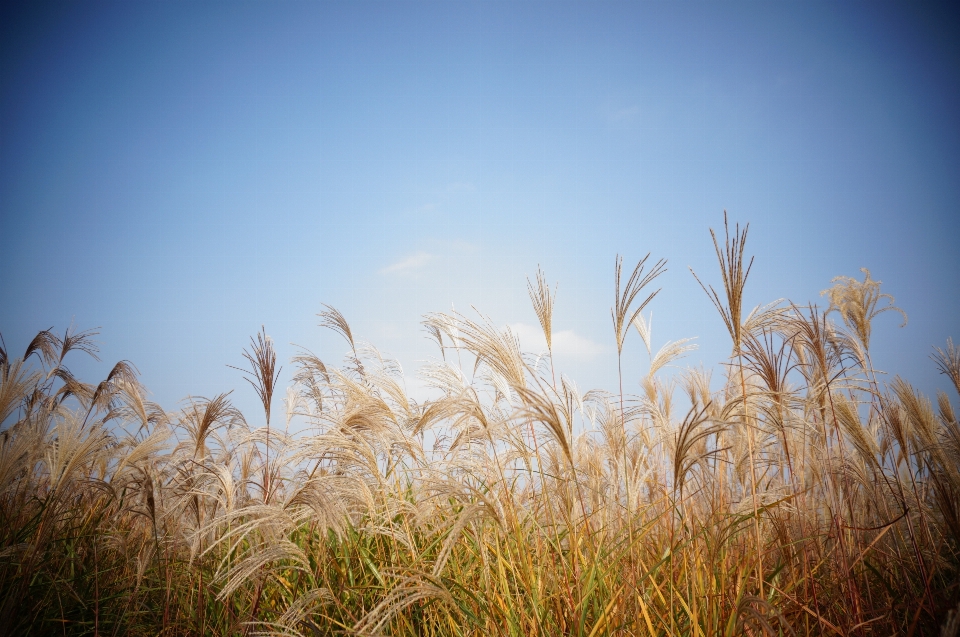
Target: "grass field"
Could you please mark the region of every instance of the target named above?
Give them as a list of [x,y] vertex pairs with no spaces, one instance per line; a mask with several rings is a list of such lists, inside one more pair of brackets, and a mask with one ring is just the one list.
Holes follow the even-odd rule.
[[[304,351],[287,403],[299,432],[268,419],[278,395],[275,350],[265,331],[250,340],[244,373],[262,400],[264,413],[241,415],[226,396],[189,400],[175,413],[146,401],[133,366],[120,362],[100,384],[86,384],[67,371],[72,357],[96,352],[91,333],[39,333],[19,359],[4,348],[0,371],[0,633],[59,635],[578,635],[957,635],[960,520],[960,428],[949,396],[926,397],[901,378],[881,383],[870,360],[871,321],[880,311],[899,311],[871,277],[835,279],[820,308],[783,302],[749,312],[740,302],[749,271],[745,231],[736,226],[715,237],[720,273],[697,272],[729,332],[731,355],[714,378],[701,368],[665,372],[690,346],[682,341],[656,347],[641,311],[655,292],[663,264],[648,260],[616,272],[612,324],[618,353],[627,338],[641,338],[651,355],[649,375],[622,379],[616,390],[583,392],[546,356],[521,353],[516,337],[483,318],[428,313],[423,324],[437,344],[437,362],[420,371],[438,398],[418,403],[407,396],[396,364],[354,339],[347,321],[332,307],[320,314],[322,325],[342,335],[351,353],[338,367]],[[541,273],[530,285],[531,298],[550,348],[554,292]],[[960,392],[960,351],[949,342],[931,356]]]

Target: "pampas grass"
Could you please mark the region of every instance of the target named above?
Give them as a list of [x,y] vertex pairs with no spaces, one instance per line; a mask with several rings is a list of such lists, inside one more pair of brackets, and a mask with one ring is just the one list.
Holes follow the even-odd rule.
[[[828,310],[782,302],[743,315],[741,298],[751,263],[745,256],[746,229],[728,230],[723,247],[713,235],[725,294],[703,285],[729,331],[733,348],[719,392],[711,389],[710,372],[700,369],[668,371],[693,346],[685,339],[653,349],[651,322],[639,313],[656,293],[638,296],[663,270],[663,261],[646,271],[644,258],[621,287],[621,259],[617,259],[613,324],[619,360],[631,323],[643,339],[652,363],[633,394],[579,389],[559,367],[544,373],[513,333],[483,316],[431,313],[423,321],[441,356],[420,372],[437,397],[421,402],[407,396],[398,364],[357,340],[343,315],[327,305],[320,323],[347,340],[351,352],[340,365],[302,350],[287,398],[288,429],[269,426],[279,367],[265,328],[251,340],[241,377],[250,381],[264,408],[263,428],[234,408],[229,394],[188,400],[172,412],[148,401],[132,363],[119,363],[101,383],[83,383],[67,367],[76,356],[97,355],[92,332],[42,330],[19,357],[0,346],[0,624],[5,634],[72,635],[549,635],[956,635],[960,590],[960,430],[952,397],[940,393],[935,404],[902,378],[880,385],[869,359],[871,320],[894,303],[872,278],[834,280]],[[555,291],[540,271],[528,291],[551,354]],[[960,390],[956,349],[950,341],[932,358]],[[673,392],[679,387],[690,406],[681,410]]]

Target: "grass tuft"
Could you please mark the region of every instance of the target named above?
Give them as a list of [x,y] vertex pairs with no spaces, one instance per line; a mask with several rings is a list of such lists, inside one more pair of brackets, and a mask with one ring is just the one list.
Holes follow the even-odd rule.
[[[542,371],[538,357],[522,351],[515,335],[482,316],[475,320],[456,312],[428,314],[423,323],[441,353],[420,375],[439,397],[418,403],[407,395],[399,365],[356,340],[343,315],[326,305],[320,322],[346,339],[351,350],[339,367],[303,350],[286,398],[288,428],[270,428],[270,410],[280,368],[265,328],[251,340],[243,373],[264,405],[265,427],[254,426],[231,403],[230,394],[188,400],[172,412],[148,401],[133,364],[121,361],[99,384],[84,383],[66,367],[78,355],[97,355],[93,332],[40,332],[18,358],[0,341],[0,633],[35,635],[455,635],[459,636],[768,635],[956,635],[960,624],[960,429],[950,397],[941,393],[934,403],[902,378],[881,385],[869,358],[871,320],[894,305],[877,281],[835,278],[827,311],[782,301],[742,316],[742,293],[753,261],[745,258],[746,227],[728,230],[722,247],[712,232],[725,294],[704,286],[730,334],[733,347],[720,391],[713,391],[706,369],[669,370],[693,347],[688,338],[653,348],[651,322],[639,313],[657,295],[638,296],[665,268],[662,260],[646,271],[646,256],[621,287],[622,260],[617,257],[613,322],[619,362],[631,323],[642,336],[651,364],[634,395],[619,391],[582,391],[559,370]],[[540,270],[528,291],[551,354],[555,293]],[[932,358],[960,390],[958,352],[950,340]]]

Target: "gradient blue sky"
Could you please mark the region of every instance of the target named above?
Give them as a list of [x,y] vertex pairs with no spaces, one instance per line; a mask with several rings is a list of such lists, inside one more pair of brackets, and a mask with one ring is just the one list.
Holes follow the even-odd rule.
[[[37,330],[51,326],[100,327],[103,364],[74,363],[92,381],[119,359],[135,361],[155,399],[170,409],[187,394],[208,396],[235,387],[237,403],[255,415],[256,398],[234,369],[248,338],[264,324],[286,360],[301,343],[335,362],[346,349],[336,336],[315,326],[322,302],[341,309],[359,336],[398,358],[409,371],[434,352],[418,325],[422,313],[475,305],[499,324],[513,324],[532,348],[537,330],[524,283],[540,264],[559,289],[555,320],[559,367],[585,387],[614,387],[617,368],[609,316],[615,254],[669,259],[663,292],[653,303],[655,342],[697,335],[702,348],[686,361],[717,364],[730,350],[721,322],[688,270],[719,281],[707,227],[722,225],[722,211],[751,226],[747,250],[757,256],[746,294],[749,305],[785,297],[800,303],[815,300],[833,276],[869,267],[911,319],[902,331],[892,313],[877,320],[873,347],[878,368],[907,376],[927,391],[948,387],[928,357],[932,345],[960,335],[960,48],[957,17],[945,8],[922,3],[368,2],[78,3],[6,3],[0,24],[0,327],[9,349],[18,353]],[[635,384],[647,355],[634,332],[626,347],[628,390]]]

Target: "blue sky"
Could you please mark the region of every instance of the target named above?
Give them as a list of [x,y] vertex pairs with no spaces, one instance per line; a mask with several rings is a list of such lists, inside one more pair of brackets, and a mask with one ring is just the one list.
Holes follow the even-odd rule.
[[[868,267],[911,317],[906,328],[889,313],[875,323],[874,356],[879,369],[905,375],[927,391],[948,387],[928,357],[932,346],[960,336],[960,214],[960,51],[956,17],[945,7],[921,3],[374,2],[100,3],[6,5],[0,26],[0,331],[14,353],[45,326],[101,328],[102,364],[75,363],[92,381],[120,358],[134,361],[155,398],[170,409],[188,394],[209,396],[236,387],[236,402],[254,415],[256,399],[235,370],[248,339],[263,323],[286,360],[297,342],[336,362],[346,349],[338,337],[317,327],[316,313],[328,302],[346,314],[357,335],[398,358],[409,372],[435,353],[418,325],[422,313],[475,306],[499,324],[511,324],[535,348],[536,320],[526,295],[526,280],[540,264],[559,288],[555,317],[558,366],[585,387],[614,387],[617,369],[610,317],[615,255],[634,262],[648,252],[669,261],[661,295],[652,303],[655,342],[698,335],[701,349],[685,362],[718,364],[730,351],[722,324],[687,268],[718,282],[708,228],[722,225],[722,212],[751,225],[747,251],[757,255],[746,303],[816,300],[832,277]],[[626,349],[628,389],[634,388],[647,354],[634,333]]]

